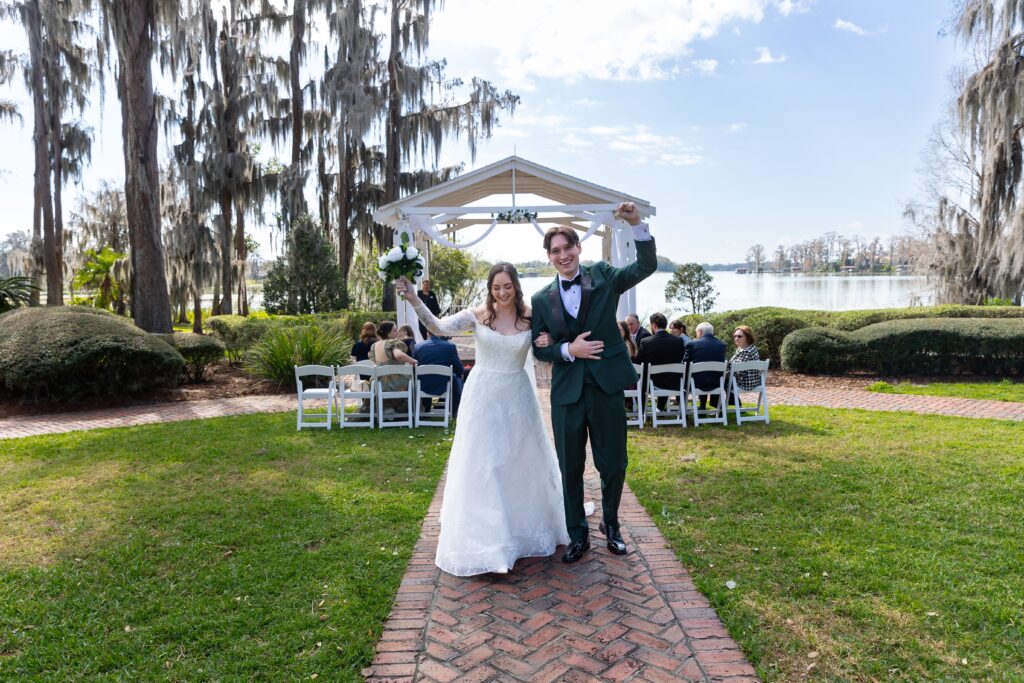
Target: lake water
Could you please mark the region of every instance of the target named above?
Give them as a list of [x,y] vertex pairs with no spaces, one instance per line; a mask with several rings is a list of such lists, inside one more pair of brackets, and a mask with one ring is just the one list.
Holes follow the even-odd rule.
[[[768,274],[755,275],[730,272],[711,272],[714,286],[718,293],[714,307],[717,312],[760,306],[777,306],[799,309],[842,310],[905,307],[914,304],[931,304],[933,299],[924,276],[899,276]],[[665,300],[664,291],[672,273],[656,272],[638,286],[637,297],[638,313],[642,319],[657,311],[669,314],[686,312],[680,304],[669,305]],[[534,277],[521,279],[526,299],[550,281],[550,277]],[[254,292],[252,308],[260,308],[262,300],[262,291]],[[203,306],[209,306],[212,299],[209,295],[203,301]]]
[[[843,310],[905,307],[914,304],[931,304],[932,295],[923,276],[899,275],[870,275],[739,274],[732,272],[712,272],[713,284],[718,293],[713,309],[718,312],[760,306],[777,306],[798,309]],[[637,286],[637,313],[643,318],[655,312],[684,313],[681,304],[667,304],[664,292],[672,273],[656,272]],[[547,276],[521,279],[527,298],[551,281]]]

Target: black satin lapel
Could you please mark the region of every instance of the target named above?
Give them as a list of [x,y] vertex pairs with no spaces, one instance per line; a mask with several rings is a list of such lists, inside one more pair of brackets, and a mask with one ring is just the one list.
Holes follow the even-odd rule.
[[565,317],[564,307],[557,286],[548,290],[548,297],[553,319],[557,328],[554,332],[557,338],[565,340],[570,339],[570,332]]
[[581,305],[576,319],[580,321],[581,325],[585,325],[586,321],[586,316],[588,311],[593,288],[592,281],[589,271],[586,271],[581,268]]

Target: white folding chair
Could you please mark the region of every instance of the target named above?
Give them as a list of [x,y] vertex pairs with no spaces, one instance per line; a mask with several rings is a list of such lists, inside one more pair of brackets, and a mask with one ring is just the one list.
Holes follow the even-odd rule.
[[[707,362],[690,363],[689,372],[689,397],[691,402],[694,425],[717,423],[727,425],[727,395],[725,390],[727,366],[726,362]],[[695,385],[693,375],[702,372],[714,372],[719,373],[718,386],[708,390],[698,389]],[[699,399],[702,396],[708,397],[713,396],[718,396],[718,408],[699,410]]]
[[642,389],[645,375],[643,365],[634,363],[633,366],[638,375],[636,388],[632,389],[625,389],[624,394],[625,398],[631,408],[627,408],[627,426],[637,426],[643,428],[645,420],[645,413],[642,395]]
[[[730,371],[730,386],[732,395],[735,402],[734,409],[735,420],[738,425],[747,422],[763,422],[767,424],[770,422],[766,384],[766,380],[770,359],[760,361],[748,361],[732,363]],[[739,395],[741,391],[736,380],[737,373],[755,371],[759,373],[759,386],[751,390],[742,390],[744,394],[757,393],[757,406],[740,406]]]
[[[433,365],[416,366],[415,373],[416,380],[415,411],[415,426],[441,426],[448,429],[453,399],[453,374],[451,366]],[[421,378],[427,376],[438,376],[446,378],[446,388],[439,394],[433,394],[425,391],[422,386]],[[443,410],[439,411],[435,409],[426,412],[422,410],[423,399],[440,399],[443,403]]]
[[[336,373],[338,380],[338,396],[340,400],[340,405],[338,413],[340,427],[374,427],[376,411],[375,393],[376,385],[375,377],[376,371],[372,363],[368,364],[361,362],[338,367]],[[355,400],[357,408],[352,412],[346,412],[347,400]]]
[[[383,365],[375,367],[377,410],[378,424],[379,428],[394,427],[405,427],[412,428],[414,424],[414,371],[412,365]],[[385,391],[386,378],[397,376],[405,378],[405,389]],[[384,401],[390,399],[405,400],[406,412],[391,411],[385,412]]]
[[[307,365],[303,366],[294,366],[296,382],[298,403],[297,416],[297,431],[305,427],[322,427],[329,430],[333,421],[332,412],[336,399],[336,384],[334,368],[330,366],[316,365]],[[323,400],[327,402],[326,421],[320,420],[306,421],[304,404],[305,400]],[[302,378],[312,376],[329,378],[327,388],[304,388]],[[320,414],[315,414],[320,418]]]
[[[684,363],[671,363],[667,364],[649,365],[647,371],[647,393],[652,424],[655,428],[662,425],[679,425],[686,428],[686,394],[684,388],[684,384],[686,369]],[[655,386],[654,377],[660,374],[679,374],[679,384],[669,389],[665,389]],[[666,407],[664,411],[658,409],[658,398],[666,398]],[[677,399],[677,404],[673,406],[671,398]]]

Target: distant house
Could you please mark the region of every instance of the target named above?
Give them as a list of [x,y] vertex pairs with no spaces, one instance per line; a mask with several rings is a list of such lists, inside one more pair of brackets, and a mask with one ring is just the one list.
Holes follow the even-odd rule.
[[748,268],[742,267],[735,269],[735,273],[738,274],[746,274],[749,272]]

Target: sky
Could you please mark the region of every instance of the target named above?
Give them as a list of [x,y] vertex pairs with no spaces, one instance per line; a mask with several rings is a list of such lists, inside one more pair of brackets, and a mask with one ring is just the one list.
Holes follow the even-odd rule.
[[[953,0],[649,0],[633,3],[610,0],[447,0],[432,24],[430,56],[447,58],[449,76],[485,78],[520,95],[521,104],[480,147],[474,161],[465,142],[451,141],[442,153],[442,163],[465,163],[467,171],[513,154],[651,202],[658,212],[650,224],[661,253],[675,261],[740,262],[752,244],[789,245],[832,231],[875,237],[905,233],[902,206],[920,193],[921,155],[931,130],[948,109],[950,72],[961,60],[960,46],[944,31],[953,12]],[[0,96],[22,101],[26,125],[0,123],[0,234],[31,227],[32,162],[30,105],[20,82],[0,92]],[[98,133],[83,188],[93,190],[103,178],[121,181],[120,119],[112,87],[102,110],[97,102],[84,116]],[[473,251],[485,258],[519,261],[545,257],[531,225],[500,226]],[[0,48],[21,49],[24,40],[19,27],[1,25]],[[268,229],[256,232],[265,258],[276,255]],[[598,258],[596,241],[584,251],[584,258]],[[65,207],[72,207],[78,188],[65,194]]]

